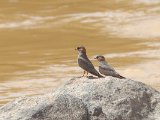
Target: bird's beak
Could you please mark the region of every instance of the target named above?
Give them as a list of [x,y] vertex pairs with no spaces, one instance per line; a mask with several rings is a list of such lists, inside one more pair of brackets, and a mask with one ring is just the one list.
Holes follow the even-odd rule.
[[97,59],[97,57],[94,57],[94,59]]

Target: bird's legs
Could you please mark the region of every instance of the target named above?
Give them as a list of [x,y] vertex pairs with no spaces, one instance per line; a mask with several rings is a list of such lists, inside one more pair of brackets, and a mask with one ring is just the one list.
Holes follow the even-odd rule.
[[84,77],[84,76],[86,72],[87,71],[84,71],[82,77]]
[[86,71],[84,71],[82,76],[80,77],[85,77],[86,76],[87,78],[88,72]]
[[88,72],[87,71],[86,78],[88,76]]

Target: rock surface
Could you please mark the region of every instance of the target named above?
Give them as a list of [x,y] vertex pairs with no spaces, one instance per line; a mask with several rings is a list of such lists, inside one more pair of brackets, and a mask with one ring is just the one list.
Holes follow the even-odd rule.
[[107,77],[105,78],[96,79],[80,78],[73,78],[60,88],[54,92],[41,96],[25,98],[19,98],[14,101],[7,104],[0,108],[0,120],[160,120],[160,92],[157,91],[146,85],[142,83],[127,79],[119,79],[111,77]]

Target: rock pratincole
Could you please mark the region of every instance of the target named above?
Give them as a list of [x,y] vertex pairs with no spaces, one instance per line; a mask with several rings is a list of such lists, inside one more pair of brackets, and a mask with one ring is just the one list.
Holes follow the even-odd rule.
[[97,59],[99,63],[99,72],[104,75],[107,76],[111,76],[116,77],[121,79],[125,79],[126,78],[122,76],[116,72],[114,68],[109,65],[106,61],[104,56],[98,55],[100,56],[96,56],[95,59]]
[[80,46],[75,49],[78,51],[78,64],[84,71],[83,75],[82,76],[82,77],[86,75],[85,74],[86,72],[88,76],[88,73],[90,73],[94,75],[99,77],[103,77],[103,76],[99,74],[99,73],[94,67],[90,60],[89,60],[87,56],[85,47],[84,46]]

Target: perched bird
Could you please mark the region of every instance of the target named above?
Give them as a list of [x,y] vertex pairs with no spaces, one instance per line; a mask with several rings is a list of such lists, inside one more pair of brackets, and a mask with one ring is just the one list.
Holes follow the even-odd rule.
[[115,71],[114,68],[111,67],[106,61],[104,56],[98,55],[100,56],[96,56],[95,59],[97,59],[99,63],[99,72],[104,75],[107,76],[111,76],[116,77],[122,79],[126,78],[122,76]]
[[84,71],[82,78],[85,74],[86,72],[88,76],[88,72],[94,75],[99,77],[103,77],[103,76],[99,74],[97,70],[96,70],[91,62],[88,58],[86,54],[86,50],[84,46],[80,46],[75,49],[78,51],[78,64]]

